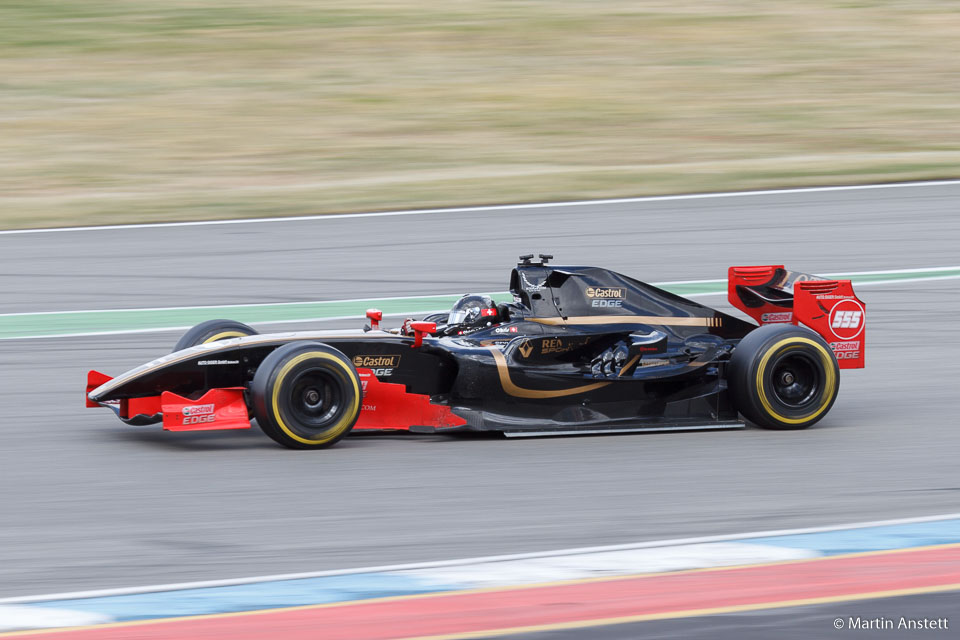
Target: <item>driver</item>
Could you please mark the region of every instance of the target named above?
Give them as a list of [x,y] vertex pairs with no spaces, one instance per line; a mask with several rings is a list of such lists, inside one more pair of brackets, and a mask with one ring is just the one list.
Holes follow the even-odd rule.
[[477,294],[466,294],[455,303],[448,316],[444,335],[461,335],[489,327],[501,322],[496,304],[490,296]]
[[[443,317],[428,316],[426,320],[437,322],[437,336],[464,335],[499,324],[504,321],[495,302],[490,296],[479,294],[466,294],[457,301],[446,318],[446,324],[441,324]],[[410,325],[412,318],[406,318],[399,332],[404,335],[414,335]]]

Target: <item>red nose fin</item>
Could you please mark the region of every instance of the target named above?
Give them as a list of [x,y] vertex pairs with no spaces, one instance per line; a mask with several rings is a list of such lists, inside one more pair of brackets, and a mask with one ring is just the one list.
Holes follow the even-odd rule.
[[89,400],[88,394],[95,389],[105,383],[113,379],[112,377],[95,370],[90,370],[87,375],[87,381],[85,397],[86,407],[99,407],[99,404]]

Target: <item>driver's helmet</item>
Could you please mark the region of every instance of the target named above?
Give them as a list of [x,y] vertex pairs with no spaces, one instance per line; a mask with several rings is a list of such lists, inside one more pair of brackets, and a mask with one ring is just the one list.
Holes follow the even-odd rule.
[[447,322],[448,328],[462,331],[470,329],[474,330],[499,323],[499,315],[496,304],[490,296],[477,294],[466,294],[455,303],[448,316]]

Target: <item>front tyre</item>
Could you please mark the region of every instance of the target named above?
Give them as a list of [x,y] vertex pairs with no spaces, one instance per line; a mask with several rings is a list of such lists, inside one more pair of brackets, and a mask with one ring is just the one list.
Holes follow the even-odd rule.
[[174,352],[198,345],[233,338],[249,336],[259,334],[256,330],[243,323],[224,319],[216,319],[203,322],[193,327],[186,332],[175,345]]
[[749,333],[735,348],[728,367],[728,385],[735,405],[741,414],[757,425],[768,429],[787,430],[805,429],[820,420],[829,410],[835,401],[839,387],[839,366],[833,353],[821,337],[809,329],[792,325],[774,324],[761,327]]
[[362,394],[360,379],[351,361],[340,351],[318,342],[295,342],[280,347],[268,355],[258,367],[250,388],[255,416],[260,427],[267,435],[280,444],[293,449],[319,449],[332,446],[352,429],[360,414]]

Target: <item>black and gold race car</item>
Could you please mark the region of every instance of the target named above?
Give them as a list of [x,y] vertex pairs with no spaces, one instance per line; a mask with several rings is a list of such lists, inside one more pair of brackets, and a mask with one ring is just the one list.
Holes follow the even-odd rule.
[[542,253],[539,261],[524,255],[509,277],[513,302],[498,304],[485,295],[464,295],[451,311],[384,330],[380,311],[368,310],[369,325],[360,330],[260,334],[248,325],[215,319],[188,330],[171,353],[113,378],[92,370],[88,375],[87,406],[106,406],[129,425],[161,424],[172,431],[250,428],[253,417],[268,436],[291,449],[328,448],[352,430],[407,430],[415,432],[490,431],[516,436],[736,428],[745,426],[739,416],[770,429],[803,429],[819,421],[836,401],[840,369],[863,367],[865,308],[847,280],[830,280],[787,270],[781,265],[729,269],[729,301],[755,319],[760,326],[601,267],[554,267]]

